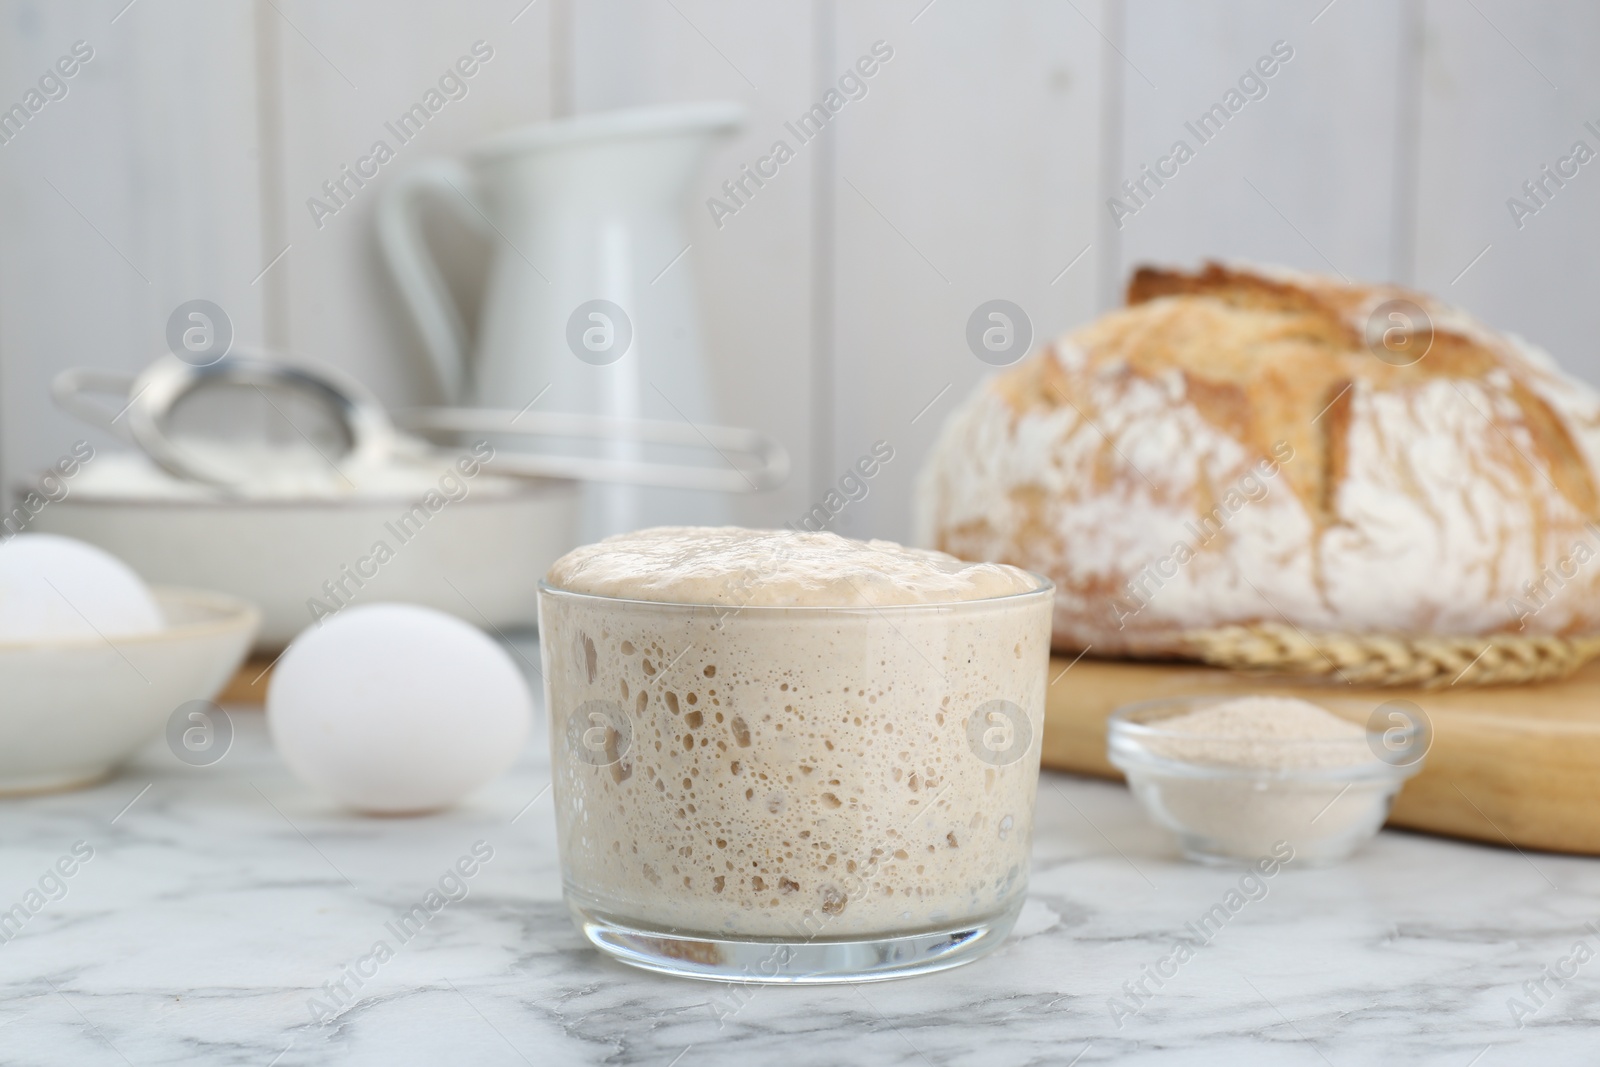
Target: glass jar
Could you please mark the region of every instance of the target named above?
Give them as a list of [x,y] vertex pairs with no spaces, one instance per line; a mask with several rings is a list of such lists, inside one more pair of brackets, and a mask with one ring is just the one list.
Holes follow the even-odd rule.
[[1027,880],[1049,651],[1053,586],[1041,577],[1035,589],[1007,596],[953,603],[846,607],[733,606],[642,601],[540,588],[540,633],[560,853],[567,901],[582,932],[603,951],[638,967],[723,981],[816,982],[888,978],[955,966],[999,944],[1016,920]]

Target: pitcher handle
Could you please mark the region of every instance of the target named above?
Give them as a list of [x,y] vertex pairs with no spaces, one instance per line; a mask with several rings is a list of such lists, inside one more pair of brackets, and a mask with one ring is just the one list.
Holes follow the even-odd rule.
[[407,303],[435,371],[441,390],[449,402],[458,402],[465,391],[468,331],[464,320],[423,238],[419,208],[424,198],[432,194],[457,214],[462,223],[483,234],[490,229],[475,199],[476,184],[470,171],[456,159],[433,159],[397,176],[385,189],[377,204],[378,239],[388,266]]

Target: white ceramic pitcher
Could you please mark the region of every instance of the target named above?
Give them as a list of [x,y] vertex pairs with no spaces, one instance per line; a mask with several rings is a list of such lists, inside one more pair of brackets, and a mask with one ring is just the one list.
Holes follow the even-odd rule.
[[[706,103],[603,113],[518,129],[496,137],[457,159],[431,160],[398,177],[386,191],[378,210],[379,238],[390,267],[411,309],[447,403],[518,411],[537,400],[536,411],[717,423],[700,338],[685,216],[691,180],[713,142],[740,129],[745,112],[735,103]],[[466,325],[421,237],[419,209],[424,198],[435,198],[493,244],[493,259],[477,330],[477,351],[468,354]],[[659,523],[726,522],[727,501],[714,494],[621,485],[586,485],[582,529],[585,539]],[[609,459],[636,460],[638,444],[618,440],[607,445]]]

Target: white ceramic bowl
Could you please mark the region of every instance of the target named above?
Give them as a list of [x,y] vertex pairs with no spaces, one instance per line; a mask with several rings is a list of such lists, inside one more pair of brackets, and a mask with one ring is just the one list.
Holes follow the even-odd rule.
[[[578,484],[560,480],[530,480],[510,490],[474,493],[437,511],[416,529],[397,530],[396,522],[418,501],[399,497],[341,500],[263,500],[241,501],[124,499],[74,495],[43,508],[29,529],[76,538],[104,548],[151,582],[223,591],[262,606],[263,618],[256,651],[274,653],[317,618],[308,602],[314,597],[330,608],[339,607],[324,584],[341,585],[352,603],[409,602],[445,611],[483,628],[531,627],[537,623],[537,586],[552,562],[576,544]],[[379,540],[394,553],[385,563],[368,562]],[[345,569],[369,571],[370,577],[348,577]]]
[[172,713],[184,702],[214,698],[245,657],[260,621],[260,612],[252,605],[226,595],[166,587],[152,588],[169,624],[160,632],[111,638],[92,637],[40,642],[0,642],[0,795],[75,787],[97,781],[163,731]]

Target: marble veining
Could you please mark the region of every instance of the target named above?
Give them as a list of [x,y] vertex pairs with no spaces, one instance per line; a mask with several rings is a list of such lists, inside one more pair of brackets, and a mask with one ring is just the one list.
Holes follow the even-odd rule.
[[[1118,785],[1046,774],[1041,786],[1030,898],[1014,936],[998,953],[953,972],[881,984],[807,989],[736,987],[656,977],[603,960],[575,932],[562,905],[542,729],[513,771],[451,812],[424,819],[372,819],[347,814],[295,783],[272,752],[258,712],[236,709],[234,749],[210,768],[184,767],[157,742],[115,778],[87,791],[0,801],[0,909],[11,907],[80,840],[94,852],[0,952],[0,1064],[100,1064],[644,1064],[685,1067],[726,1063],[964,1065],[1144,1063],[1429,1064],[1594,1063],[1600,1055],[1600,958],[1574,961],[1577,942],[1599,949],[1600,861],[1491,848],[1389,830],[1350,863],[1326,869],[1288,869],[1160,982],[1130,1015],[1113,1018],[1112,997],[1134,1007],[1128,991],[1238,879],[1238,873],[1186,865]],[[439,886],[442,872],[477,845],[493,854],[421,928],[396,927],[396,918]],[[336,1004],[326,990],[343,977],[352,992]],[[1529,1009],[1514,1020],[1509,998]]]

